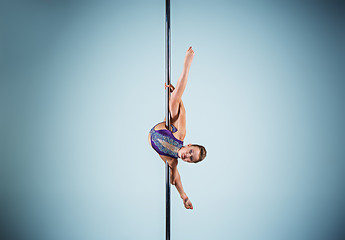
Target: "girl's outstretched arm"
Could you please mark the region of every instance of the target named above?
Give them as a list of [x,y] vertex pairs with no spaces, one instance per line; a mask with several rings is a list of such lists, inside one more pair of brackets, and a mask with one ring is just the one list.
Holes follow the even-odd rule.
[[180,195],[180,196],[183,201],[184,205],[186,209],[193,209],[193,206],[191,202],[188,197],[184,191],[182,184],[180,175],[177,169],[176,170],[175,175],[176,173],[175,180],[175,186]]

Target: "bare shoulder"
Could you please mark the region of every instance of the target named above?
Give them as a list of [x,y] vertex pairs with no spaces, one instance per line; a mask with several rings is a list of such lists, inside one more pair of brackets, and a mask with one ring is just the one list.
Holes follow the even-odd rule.
[[176,161],[178,160],[175,158],[170,157],[162,155],[159,155],[164,162],[166,162],[167,161],[170,166]]

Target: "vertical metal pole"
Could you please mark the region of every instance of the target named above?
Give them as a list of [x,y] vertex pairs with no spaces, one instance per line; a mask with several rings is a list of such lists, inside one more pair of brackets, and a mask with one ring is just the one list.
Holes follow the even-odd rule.
[[[170,85],[170,78],[171,74],[170,67],[170,52],[171,54],[170,47],[170,0],[166,0],[166,11],[165,30],[166,34],[165,41],[165,64],[166,62],[165,71],[166,74],[165,79],[166,85]],[[167,160],[165,166],[166,189],[166,240],[170,240],[170,185],[170,170]],[[166,126],[171,132],[170,114],[169,107],[170,93],[170,89],[169,87],[165,89],[165,93],[166,115]]]

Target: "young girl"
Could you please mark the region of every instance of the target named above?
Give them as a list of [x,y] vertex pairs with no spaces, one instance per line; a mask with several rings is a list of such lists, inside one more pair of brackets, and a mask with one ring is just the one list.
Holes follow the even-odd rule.
[[157,124],[151,130],[149,134],[149,142],[153,149],[157,152],[164,162],[168,161],[168,164],[171,169],[171,176],[170,174],[171,184],[175,185],[175,186],[183,200],[184,205],[186,209],[193,209],[193,206],[183,189],[179,172],[177,171],[178,158],[182,159],[184,162],[195,163],[202,161],[206,155],[206,149],[202,146],[194,144],[183,145],[183,141],[186,135],[186,112],[181,98],[186,86],[189,70],[195,53],[191,46],[186,53],[183,70],[178,81],[175,89],[172,85],[168,86],[172,92],[170,97],[169,108],[171,116],[171,122],[172,132],[167,129],[165,121]]

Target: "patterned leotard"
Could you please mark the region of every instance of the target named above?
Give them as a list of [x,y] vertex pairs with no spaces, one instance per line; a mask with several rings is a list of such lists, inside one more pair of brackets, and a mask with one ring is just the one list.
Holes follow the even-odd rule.
[[171,133],[178,131],[177,130],[172,124],[172,132],[171,131],[167,130],[168,129],[154,130],[155,126],[150,130],[151,138],[151,145],[153,148],[158,154],[174,158],[178,158],[178,154],[177,153],[179,149],[183,146],[183,141],[180,140],[174,137],[173,133]]

